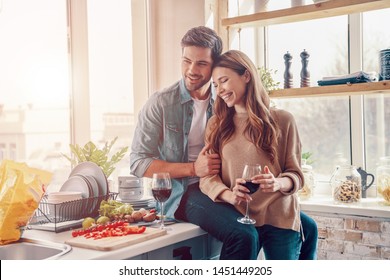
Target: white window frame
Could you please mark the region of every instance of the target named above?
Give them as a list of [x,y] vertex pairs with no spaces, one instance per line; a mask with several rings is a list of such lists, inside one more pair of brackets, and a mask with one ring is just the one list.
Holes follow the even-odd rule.
[[[91,139],[90,101],[89,82],[88,39],[87,0],[67,0],[68,37],[68,41],[70,73],[70,106],[71,114],[70,143],[77,144],[83,145]],[[137,71],[134,71],[133,83],[134,101],[134,112],[137,114],[149,96],[150,81],[149,68],[149,45],[148,47],[149,35],[148,19],[149,13],[148,1],[140,0],[131,0],[132,15],[137,15],[132,17],[132,25],[133,39],[133,62],[137,67]]]
[[[364,101],[363,95],[350,96],[350,120],[351,126],[350,130],[352,165],[366,169],[365,152],[365,144],[364,121]],[[349,17],[349,69],[350,73],[362,70],[363,61],[362,52],[363,54],[362,25],[362,13],[357,13],[355,14],[350,14]]]

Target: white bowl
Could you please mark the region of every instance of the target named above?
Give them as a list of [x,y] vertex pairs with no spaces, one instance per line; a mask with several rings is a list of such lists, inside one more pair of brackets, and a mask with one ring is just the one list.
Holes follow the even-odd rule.
[[119,191],[118,195],[121,200],[125,200],[129,201],[138,200],[142,198],[144,194],[144,189],[142,188],[125,188],[121,187],[123,188],[119,188]]
[[142,181],[140,178],[133,176],[118,176],[118,187],[121,188],[121,187],[126,188],[142,188]]
[[82,208],[83,201],[81,201],[82,197],[82,192],[72,191],[60,191],[58,192],[54,192],[48,193],[47,201],[49,204],[49,211],[50,215],[54,217],[55,221],[58,222],[75,219],[79,214]]
[[72,196],[76,195],[77,196],[81,196],[82,192],[76,191],[59,191],[55,192],[50,192],[49,195],[54,196],[66,196],[70,195]]
[[78,218],[82,209],[84,208],[85,200],[81,200],[81,197],[77,199],[73,199],[73,198],[68,200],[52,198],[48,198],[47,201],[50,215],[53,217],[56,222],[66,221],[76,219]]
[[48,200],[54,200],[58,202],[59,203],[68,201],[77,200],[82,198],[82,193],[80,192],[53,192],[48,194]]
[[119,176],[118,179],[118,191],[119,191],[118,195],[121,200],[138,200],[142,198],[144,194],[144,190],[143,185],[141,179],[134,176]]
[[53,204],[60,204],[65,202],[67,202],[59,199],[49,198],[47,200],[48,203]]

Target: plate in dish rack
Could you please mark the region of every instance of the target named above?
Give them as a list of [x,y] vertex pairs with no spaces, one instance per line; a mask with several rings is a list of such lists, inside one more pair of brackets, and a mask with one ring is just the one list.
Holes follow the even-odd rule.
[[109,191],[107,179],[102,169],[96,164],[92,162],[86,161],[88,162],[83,162],[74,167],[69,176],[69,178],[74,176],[77,175],[81,175],[88,178],[88,176],[89,176],[93,177],[96,181],[98,185],[98,190],[97,194],[93,194],[96,196],[100,195],[105,196],[103,195],[108,195]]
[[81,177],[90,187],[92,190],[92,196],[90,197],[94,197],[104,195],[100,189],[99,185],[97,181],[93,176],[87,175],[83,175],[79,173],[76,174],[71,177],[72,178],[77,177]]
[[[78,173],[78,174],[73,175],[71,178],[80,177],[89,185],[93,192],[93,195],[90,197],[94,197],[95,199],[91,200],[90,203],[90,208],[92,212],[91,213],[97,212],[100,207],[100,203],[103,198],[104,193],[103,192],[102,194],[99,186],[96,180],[93,176],[86,175],[86,176],[83,175]],[[97,196],[100,199],[96,199]]]
[[[74,176],[67,179],[62,186],[60,190],[61,192],[68,191],[77,191],[81,192],[81,197],[84,199],[94,196],[93,190],[89,184],[82,177],[78,176]],[[62,206],[57,206],[58,215],[61,211],[63,215],[69,215],[65,217],[61,217],[61,219],[73,219],[73,216],[77,215],[78,212],[81,211],[83,212],[92,207],[91,203],[88,202],[88,200],[83,200],[82,204],[76,203],[72,204],[68,204],[61,209]],[[76,206],[76,210],[72,208]]]
[[83,198],[88,198],[92,196],[93,196],[93,191],[84,179],[80,177],[75,176],[75,177],[68,178],[61,187],[60,190],[61,192],[68,191],[74,191],[81,192],[82,199]]

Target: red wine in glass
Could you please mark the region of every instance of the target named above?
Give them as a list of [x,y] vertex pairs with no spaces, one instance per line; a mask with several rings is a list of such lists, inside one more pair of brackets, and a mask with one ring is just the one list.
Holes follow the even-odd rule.
[[246,183],[242,183],[242,185],[246,187],[247,189],[248,187],[249,193],[247,194],[252,194],[256,192],[259,189],[260,185],[261,184],[257,184],[250,181],[246,181]]
[[[252,178],[257,175],[261,174],[261,166],[257,164],[252,165],[248,164],[247,163],[244,167],[242,178],[245,179],[246,183],[242,185],[244,185],[250,191],[249,194],[251,194],[255,192],[259,189],[259,184],[256,184],[251,181],[251,177]],[[246,204],[246,209],[245,216],[243,217],[238,217],[237,221],[244,224],[255,224],[256,222],[255,220],[249,217],[249,201],[247,201]]]
[[169,173],[162,172],[160,173],[154,173],[152,179],[152,193],[155,199],[159,202],[160,206],[160,216],[161,218],[160,229],[166,229],[165,225],[164,224],[164,205],[165,201],[167,201],[171,194],[172,190],[172,186],[170,177]]
[[158,201],[161,202],[165,202],[170,197],[172,190],[173,189],[152,189],[152,193],[154,198]]

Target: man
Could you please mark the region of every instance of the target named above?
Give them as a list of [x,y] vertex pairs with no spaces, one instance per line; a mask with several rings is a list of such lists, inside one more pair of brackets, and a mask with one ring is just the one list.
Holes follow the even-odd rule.
[[[181,40],[182,52],[182,79],[171,86],[152,95],[140,112],[133,140],[130,158],[130,165],[131,173],[138,177],[151,177],[154,172],[169,172],[172,179],[172,193],[165,206],[167,216],[199,225],[203,229],[224,243],[219,258],[224,259],[256,259],[259,252],[257,232],[253,226],[244,225],[237,222],[237,217],[241,215],[232,205],[225,203],[215,203],[199,190],[199,177],[219,173],[221,161],[217,154],[208,154],[208,147],[204,147],[204,134],[207,121],[212,116],[212,108],[214,101],[211,83],[212,64],[222,51],[222,40],[212,29],[202,26],[189,30]],[[301,214],[304,230],[311,234],[310,242],[304,242],[301,252],[301,259],[311,259],[315,258],[317,239],[317,229],[313,220]]]

